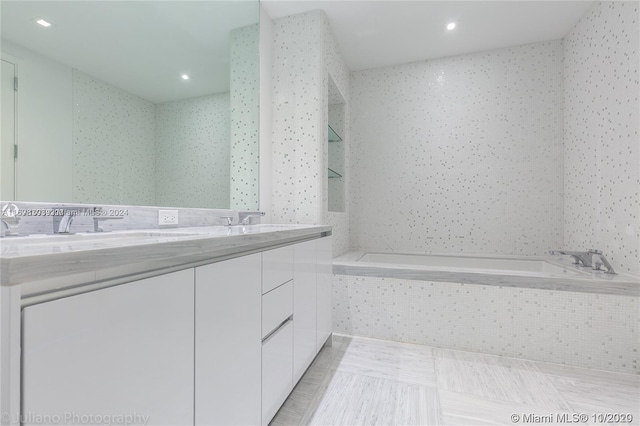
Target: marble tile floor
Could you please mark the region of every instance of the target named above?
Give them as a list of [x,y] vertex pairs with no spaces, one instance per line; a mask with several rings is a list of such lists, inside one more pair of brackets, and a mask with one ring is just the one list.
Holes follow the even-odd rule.
[[[640,423],[640,376],[579,368],[476,353],[366,338],[333,335],[333,347],[325,347],[318,355],[273,420],[270,425],[506,425],[550,423],[555,424],[617,424]],[[593,418],[593,414],[625,414],[623,418]]]

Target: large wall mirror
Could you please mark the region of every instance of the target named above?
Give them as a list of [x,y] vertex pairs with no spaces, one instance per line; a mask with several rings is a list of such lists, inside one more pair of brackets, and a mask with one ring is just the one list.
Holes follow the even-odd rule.
[[2,103],[1,200],[217,208],[258,209],[259,0],[209,1],[3,1],[1,5]]

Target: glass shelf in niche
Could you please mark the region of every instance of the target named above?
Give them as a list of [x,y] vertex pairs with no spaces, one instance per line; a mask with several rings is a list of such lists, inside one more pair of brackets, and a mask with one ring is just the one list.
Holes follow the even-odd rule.
[[328,142],[338,142],[342,141],[342,138],[334,131],[330,125],[328,127]]
[[330,168],[328,168],[328,178],[341,178],[342,176],[342,175],[336,172]]

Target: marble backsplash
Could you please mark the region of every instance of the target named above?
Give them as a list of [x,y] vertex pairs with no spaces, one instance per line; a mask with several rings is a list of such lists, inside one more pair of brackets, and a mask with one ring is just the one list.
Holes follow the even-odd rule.
[[[233,224],[238,224],[238,211],[226,209],[210,209],[113,205],[91,204],[51,203],[21,202],[8,202],[0,201],[0,205],[3,210],[3,217],[7,205],[14,204],[18,209],[19,224],[17,233],[21,236],[33,234],[53,234],[53,221],[52,210],[59,210],[71,208],[87,209],[74,218],[71,228],[71,232],[94,232],[94,223],[92,209],[97,208],[102,209],[101,218],[114,217],[100,222],[100,226],[106,231],[112,231],[136,229],[151,229],[202,226],[222,226],[227,224],[226,216],[233,216]],[[178,210],[178,225],[158,225],[159,210]],[[260,218],[253,217],[252,223],[259,223]],[[6,229],[3,224],[2,235],[4,235]]]

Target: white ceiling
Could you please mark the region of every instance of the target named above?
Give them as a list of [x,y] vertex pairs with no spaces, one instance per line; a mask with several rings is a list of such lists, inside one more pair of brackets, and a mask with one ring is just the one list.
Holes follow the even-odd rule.
[[[155,103],[223,92],[229,90],[229,34],[232,29],[258,22],[257,1],[47,1],[3,0],[0,4],[2,21],[2,39],[10,41],[89,74]],[[424,1],[262,0],[265,10],[273,18],[319,9],[325,10],[348,67],[353,71],[487,50],[527,43],[562,38],[594,2],[582,1]],[[37,18],[48,19],[54,25],[47,30],[34,23]],[[453,32],[446,32],[445,24],[454,20],[459,25]],[[181,73],[188,73],[191,78],[186,82],[180,79]]]
[[[229,91],[229,35],[231,30],[258,22],[258,1],[18,1],[1,0],[2,38],[98,78],[152,102],[157,103]],[[44,28],[34,23],[38,17],[53,23],[52,27]],[[181,80],[181,73],[187,73],[191,78],[187,81]]]
[[[303,1],[262,0],[262,6],[272,19],[318,9],[325,11],[348,68],[353,71],[395,65],[423,60],[464,54],[536,42],[563,38],[594,3],[590,1],[377,1],[370,0],[352,1],[329,0],[321,1],[312,0]],[[445,25],[452,21],[457,23],[457,29],[446,32]]]

